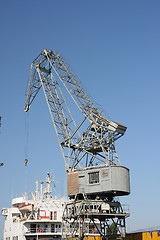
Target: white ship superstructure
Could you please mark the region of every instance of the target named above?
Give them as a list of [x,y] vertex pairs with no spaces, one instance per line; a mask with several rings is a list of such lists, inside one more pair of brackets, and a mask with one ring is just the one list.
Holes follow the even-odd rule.
[[46,240],[59,239],[62,235],[62,217],[65,205],[67,198],[59,198],[55,196],[54,199],[51,195],[51,190],[50,183],[53,182],[48,172],[46,180],[40,183],[40,192],[39,189],[39,181],[36,182],[36,190],[34,195],[31,191],[32,199],[27,199],[26,195],[22,195],[22,197],[12,199],[12,208],[2,208],[2,215],[6,217],[5,219],[4,236],[4,240],[38,240],[36,239]]

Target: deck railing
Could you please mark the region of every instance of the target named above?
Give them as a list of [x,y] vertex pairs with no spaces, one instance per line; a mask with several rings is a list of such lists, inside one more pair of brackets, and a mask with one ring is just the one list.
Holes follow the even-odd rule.
[[40,233],[38,234],[43,233],[51,233],[54,234],[52,233],[58,234],[56,233],[61,234],[62,231],[61,228],[52,229],[51,227],[46,228],[42,227],[38,227],[40,228],[28,228],[26,234],[36,233]]

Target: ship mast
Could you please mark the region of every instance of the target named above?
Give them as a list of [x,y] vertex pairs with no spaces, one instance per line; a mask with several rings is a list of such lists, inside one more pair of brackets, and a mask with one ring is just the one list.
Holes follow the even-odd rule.
[[50,198],[50,195],[52,191],[51,190],[50,184],[54,181],[52,180],[49,172],[47,172],[47,177],[45,183],[46,181],[47,187],[45,187],[44,196],[45,194],[46,198]]

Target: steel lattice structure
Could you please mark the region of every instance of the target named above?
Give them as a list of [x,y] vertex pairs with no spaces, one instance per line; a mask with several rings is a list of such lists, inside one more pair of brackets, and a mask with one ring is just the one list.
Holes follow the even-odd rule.
[[[107,227],[109,231],[110,224],[108,223],[110,222],[114,223],[117,228],[117,232],[121,237],[125,237],[125,218],[129,216],[129,211],[128,206],[122,205],[117,201],[106,203],[104,201],[100,200],[82,200],[84,201],[79,201],[72,203],[66,205],[63,215],[64,225],[63,239],[73,239],[79,236],[79,239],[84,239],[85,235],[87,238],[87,236],[92,235],[93,238],[95,235],[99,235],[103,238],[101,239],[106,239],[106,234]],[[95,229],[94,231],[90,229],[90,225],[94,225]],[[69,230],[70,231],[66,231],[66,224]],[[106,206],[110,207],[107,210]]]
[[[31,104],[41,88],[43,89],[48,106],[62,152],[65,163],[66,171],[72,171],[76,169],[88,167],[95,165],[101,165],[105,164],[106,166],[120,164],[115,148],[115,141],[125,133],[126,127],[113,121],[106,119],[103,114],[103,111],[99,108],[96,105],[85,89],[81,87],[81,83],[73,73],[68,65],[60,55],[52,51],[44,49],[36,59],[32,62],[30,72],[26,102],[25,107],[25,111],[29,110]],[[77,106],[83,115],[83,118],[77,125],[73,117],[67,101],[62,90],[62,86]]]

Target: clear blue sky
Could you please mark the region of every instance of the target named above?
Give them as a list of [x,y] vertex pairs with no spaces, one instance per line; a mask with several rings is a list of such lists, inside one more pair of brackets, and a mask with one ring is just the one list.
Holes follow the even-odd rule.
[[[73,69],[97,103],[101,104],[112,119],[123,124],[128,127],[126,134],[116,144],[118,154],[122,164],[130,168],[131,178],[131,195],[120,200],[130,205],[131,216],[127,221],[127,231],[143,228],[159,226],[160,207],[160,158],[159,154],[160,144],[160,46],[160,0],[136,0],[132,1],[126,0],[83,0],[79,1],[71,0],[22,1],[18,0],[12,1],[1,1],[0,12],[0,112],[2,123],[0,138],[0,161],[5,163],[0,169],[0,208],[11,206],[11,197],[20,195],[26,190],[34,190],[34,183],[37,177],[41,179],[45,177],[47,171],[53,170],[57,183],[57,188],[62,196],[66,191],[66,176],[62,156],[43,94],[39,94],[32,105],[28,118],[29,126],[28,132],[29,136],[28,147],[29,161],[27,170],[24,166],[26,139],[25,125],[26,113],[24,113],[25,93],[31,63],[44,48],[61,51]],[[3,216],[0,216],[0,236],[2,236],[3,228]]]

